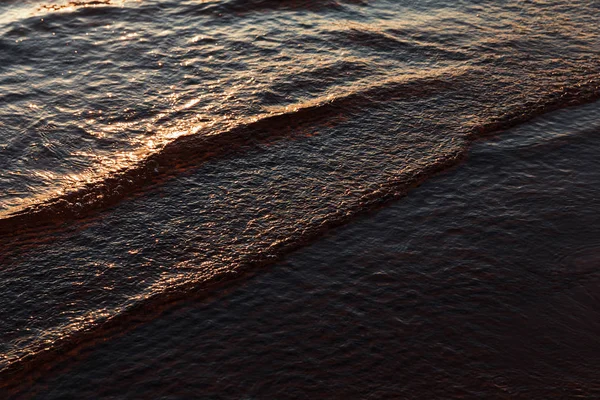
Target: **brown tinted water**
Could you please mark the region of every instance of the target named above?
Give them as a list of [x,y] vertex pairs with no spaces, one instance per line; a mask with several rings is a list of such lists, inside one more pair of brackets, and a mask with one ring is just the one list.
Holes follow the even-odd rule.
[[477,144],[465,164],[428,182],[402,199],[333,231],[312,244],[287,256],[283,261],[200,299],[179,303],[151,321],[93,346],[46,372],[50,376],[30,387],[22,386],[24,398],[346,398],[596,398],[600,389],[597,373],[600,353],[597,338],[600,332],[598,295],[600,252],[598,136],[600,103],[579,109],[563,111],[505,133],[501,137]]
[[[598,5],[592,2],[508,2],[484,6],[475,2],[309,1],[105,2],[49,3],[8,1],[0,5],[0,121],[0,231],[1,377],[3,385],[19,392],[52,367],[67,371],[53,381],[51,392],[31,390],[43,396],[137,396],[143,386],[156,382],[145,396],[189,397],[196,390],[219,397],[294,395],[365,396],[478,395],[478,391],[505,396],[593,390],[592,362],[577,367],[569,360],[593,354],[593,322],[593,291],[577,285],[593,280],[597,234],[595,230],[597,105],[569,108],[595,100],[599,95]],[[180,307],[162,317],[156,312],[198,296],[205,288],[272,265],[249,282],[231,283],[232,293]],[[241,337],[224,327],[258,311],[243,305],[255,301],[263,309],[264,332]],[[498,134],[500,139],[478,145],[465,165],[393,204],[411,189],[464,160],[473,140]],[[128,333],[97,348],[79,373],[70,368],[71,355],[123,332]],[[212,312],[224,319],[220,329],[195,330]],[[186,368],[201,359],[211,366],[209,370]],[[545,303],[566,306],[553,317]],[[550,372],[560,364],[567,371],[562,379]],[[357,278],[379,267],[385,272],[370,278]],[[417,327],[396,325],[423,318]],[[534,117],[565,108],[558,113],[529,122]],[[131,341],[142,343],[139,351],[129,350]],[[325,340],[310,330],[321,326]],[[186,315],[180,325],[171,315]],[[190,340],[186,331],[205,339]]]

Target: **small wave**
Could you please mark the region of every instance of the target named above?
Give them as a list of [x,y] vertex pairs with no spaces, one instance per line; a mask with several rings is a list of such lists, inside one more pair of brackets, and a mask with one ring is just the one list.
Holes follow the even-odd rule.
[[229,17],[244,16],[249,14],[256,13],[295,11],[308,11],[315,12],[333,10],[338,12],[344,9],[344,4],[366,4],[365,0],[260,0],[224,0],[226,1],[204,2],[197,4],[187,5],[183,8],[179,7],[172,7],[180,9],[175,12],[179,15],[187,17],[195,15],[207,15],[221,17]]
[[478,126],[473,129],[470,136],[472,140],[485,138],[498,132],[523,123],[530,120],[535,117],[546,113],[564,108],[580,105],[594,101],[600,98],[600,84],[596,81],[591,80],[583,84],[572,87],[562,87],[549,93],[544,98],[537,101],[530,101],[512,108],[499,117],[492,119],[491,121]]
[[352,28],[342,31],[334,31],[329,33],[334,41],[351,48],[360,47],[365,47],[382,53],[389,57],[398,58],[409,58],[413,61],[417,58],[439,58],[440,60],[457,61],[465,61],[474,57],[464,51],[458,50],[446,49],[435,43],[416,42],[411,36],[405,35],[406,40],[400,35],[395,35],[393,31],[386,32],[382,31],[378,31],[361,26]]
[[90,0],[86,1],[70,1],[64,4],[44,4],[37,9],[40,11],[58,11],[66,9],[82,8],[89,7],[95,7],[109,5],[113,4],[112,0]]
[[118,171],[98,181],[86,185],[76,190],[41,202],[14,213],[0,220],[0,235],[43,224],[77,219],[96,211],[112,206],[130,193],[140,190],[158,180],[177,174],[183,169],[197,165],[207,160],[222,157],[240,150],[294,135],[299,132],[302,125],[315,123],[349,115],[354,110],[359,110],[373,103],[415,97],[421,99],[451,88],[457,89],[463,84],[464,76],[454,74],[387,82],[335,97],[320,98],[304,104],[289,105],[285,108],[240,124],[222,132],[202,132],[177,138],[132,167]]
[[225,12],[230,13],[245,13],[266,11],[299,10],[319,11],[320,10],[331,9],[338,10],[342,9],[344,3],[356,3],[363,4],[365,1],[349,0],[274,0],[231,0],[216,4],[211,11]]
[[[161,149],[132,166],[118,171],[98,181],[86,184],[75,190],[40,202],[13,213],[0,220],[0,236],[45,224],[60,223],[81,218],[114,205],[129,195],[167,178],[177,175],[183,170],[200,164],[208,160],[222,157],[280,139],[297,135],[303,125],[312,124],[348,116],[375,103],[395,100],[424,99],[444,91],[459,91],[475,78],[473,70],[461,73],[389,81],[331,98],[320,98],[304,104],[289,105],[285,108],[219,132],[201,132],[176,138]],[[584,85],[568,88],[560,88],[537,101],[525,103],[506,110],[501,116],[470,128],[467,137],[471,140],[480,139],[529,120],[536,116],[555,110],[592,101],[600,97],[600,86],[593,80]]]
[[372,77],[377,71],[369,66],[367,62],[362,60],[344,60],[308,70],[296,73],[279,82],[274,82],[268,89],[263,92],[258,94],[258,97],[264,105],[280,105],[289,103],[293,95],[299,91],[307,93],[307,97],[325,93],[335,85],[346,87],[362,79]]

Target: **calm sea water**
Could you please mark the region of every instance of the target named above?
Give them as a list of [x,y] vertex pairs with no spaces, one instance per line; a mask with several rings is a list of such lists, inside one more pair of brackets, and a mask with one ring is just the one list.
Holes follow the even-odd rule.
[[52,3],[7,1],[0,4],[0,292],[0,379],[5,390],[13,396],[49,398],[223,397],[451,397],[467,396],[530,397],[597,395],[597,303],[594,291],[600,257],[598,152],[600,76],[600,3],[587,1],[505,1],[486,4],[476,1],[238,1],[102,1]]
[[476,145],[465,164],[424,184],[406,197],[377,212],[359,218],[248,279],[237,281],[204,297],[181,302],[160,315],[131,322],[125,335],[100,340],[45,372],[44,378],[32,385],[24,383],[19,397],[42,399],[85,398],[256,398],[260,399],[281,398],[469,398],[504,399],[599,398],[600,336],[600,157],[600,102],[582,108],[560,112],[505,133],[499,138]]

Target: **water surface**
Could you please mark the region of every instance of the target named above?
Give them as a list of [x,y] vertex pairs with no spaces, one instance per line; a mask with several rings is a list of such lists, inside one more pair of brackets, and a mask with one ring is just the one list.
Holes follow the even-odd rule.
[[[472,253],[474,268],[505,264],[511,245],[537,249],[543,241],[529,231],[529,215],[509,213],[505,222],[488,221],[490,210],[476,208],[468,196],[483,197],[477,190],[495,190],[490,205],[526,199],[557,208],[540,220],[565,217],[561,208],[593,207],[594,170],[593,139],[599,117],[596,104],[577,110],[569,107],[592,102],[600,96],[599,4],[586,1],[509,1],[483,5],[476,1],[200,1],[104,1],[72,2],[3,2],[0,6],[0,208],[0,330],[1,376],[8,387],[26,376],[36,376],[77,346],[124,331],[140,320],[152,321],[154,311],[173,301],[190,298],[207,287],[281,260],[291,251],[317,241],[330,230],[402,197],[411,189],[464,160],[473,140],[498,135],[513,126],[516,150],[484,150],[477,164],[492,170],[469,169],[442,195],[425,196],[419,204],[400,201],[401,206],[431,218],[444,212],[445,203],[436,201],[463,186],[460,203],[477,216],[468,224],[514,240],[494,251],[483,245],[438,255],[445,272],[466,264],[461,257]],[[378,253],[371,245],[394,226],[355,232],[367,256],[351,263],[364,269]],[[579,235],[556,222],[556,237],[551,244],[596,260],[573,242]],[[527,186],[529,167],[518,157],[525,157],[550,178],[539,188]],[[430,244],[454,240],[454,229],[419,243],[415,252],[424,253]],[[520,124],[560,108],[563,112],[527,129],[535,134],[519,132]],[[557,157],[553,152],[564,137],[587,144]],[[553,156],[577,165],[586,177],[553,165]],[[500,304],[504,289],[499,283],[481,290]],[[524,277],[533,295],[547,286],[542,274],[539,282]],[[449,211],[448,222],[459,234],[463,228],[459,215]],[[320,262],[335,264],[332,251],[319,253]],[[413,266],[425,272],[431,261],[415,260]],[[441,290],[442,281],[428,280],[428,290]],[[531,254],[519,263],[542,265]],[[586,234],[594,250],[595,231]],[[449,307],[453,299],[442,299],[439,307]],[[572,185],[584,189],[581,200]],[[582,201],[567,207],[561,202]],[[505,290],[516,294],[518,285]]]

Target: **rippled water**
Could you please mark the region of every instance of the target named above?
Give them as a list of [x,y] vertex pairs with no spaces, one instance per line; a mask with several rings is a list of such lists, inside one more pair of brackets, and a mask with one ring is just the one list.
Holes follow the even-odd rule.
[[[170,303],[196,296],[209,285],[244,275],[322,237],[326,232],[406,194],[408,190],[464,159],[473,140],[499,134],[546,112],[591,102],[600,96],[600,10],[597,2],[511,1],[497,3],[426,1],[159,1],[76,1],[71,3],[5,2],[0,5],[0,211],[0,320],[1,375],[8,386],[38,375],[80,346],[110,337],[142,321],[149,322]],[[572,219],[563,207],[591,218],[599,208],[595,205],[594,136],[598,130],[598,106],[594,104],[525,126],[477,151],[475,165],[461,171],[434,193],[419,189],[421,201],[399,200],[408,220],[349,229],[356,249],[345,281],[335,277],[322,288],[322,305],[348,287],[355,272],[386,264],[417,292],[438,292],[455,280],[469,282],[474,271],[497,277],[475,291],[491,302],[508,308],[544,292],[553,267],[503,271],[504,263],[535,265],[536,258],[521,250],[510,253],[510,246],[524,246],[542,259],[539,238],[529,224],[554,232],[551,248],[564,247],[561,258],[576,253],[590,275],[595,267],[598,232],[584,230],[588,248],[577,245],[580,235],[562,222]],[[397,246],[409,246],[412,241],[393,240],[393,255],[376,244],[396,229],[395,223],[423,231],[395,233],[415,240],[413,252],[437,257],[434,262],[409,255],[397,257]],[[469,214],[470,235],[511,238],[494,246],[454,243],[466,234],[461,212]],[[314,262],[335,265],[333,275],[346,272],[328,238],[315,243],[330,250],[314,253]],[[449,294],[422,306],[423,316],[451,307],[458,299]],[[289,324],[310,324],[319,305],[311,304],[301,312],[278,310],[298,321]],[[388,326],[377,332],[369,360],[375,363],[378,345],[386,349]],[[392,272],[388,271],[360,290],[373,295]],[[447,320],[463,328],[461,315],[479,306],[469,302]],[[437,233],[425,234],[437,214],[445,217]],[[310,283],[313,270],[301,262],[297,268]],[[488,208],[475,206],[485,201],[500,208],[498,220]],[[381,376],[409,379],[394,367]],[[237,359],[218,354],[213,359],[234,366]],[[383,294],[402,303],[393,286]],[[238,295],[263,299],[262,289],[245,294]],[[455,370],[442,362],[438,367],[442,375]],[[544,214],[528,215],[542,205],[550,209]],[[177,337],[186,327],[159,334]],[[359,357],[353,351],[332,362]],[[552,176],[534,187],[535,176]],[[199,377],[183,375],[190,386]],[[187,347],[171,348],[172,358]],[[203,308],[221,309],[218,300]],[[566,271],[565,282],[580,275]],[[397,340],[390,351],[404,351]],[[344,301],[348,313],[357,305]],[[420,274],[439,277],[418,281]],[[144,352],[144,364],[155,357]],[[532,292],[519,298],[524,286]],[[414,386],[425,389],[426,378]],[[459,210],[445,203],[454,199]]]
[[50,377],[20,393],[24,398],[193,398],[197,397],[238,398],[596,398],[599,386],[597,371],[600,366],[598,287],[600,280],[599,162],[600,102],[535,121],[475,147],[465,165],[432,180],[381,211],[361,217],[253,277],[212,293],[210,298],[184,302],[143,325],[134,320],[129,332],[81,353],[69,362],[55,367]]

